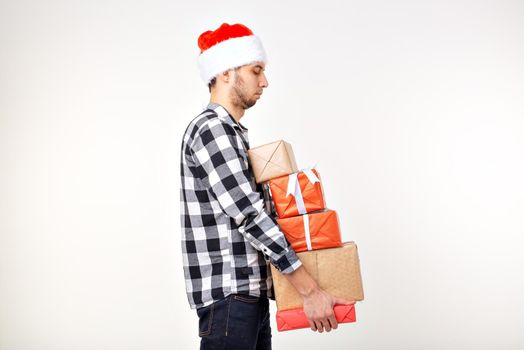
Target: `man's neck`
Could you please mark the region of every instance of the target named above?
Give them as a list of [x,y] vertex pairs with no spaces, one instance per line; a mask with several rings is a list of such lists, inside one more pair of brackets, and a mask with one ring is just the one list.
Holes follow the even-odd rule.
[[242,108],[238,106],[233,105],[229,100],[230,99],[222,98],[218,97],[220,96],[214,96],[212,93],[210,100],[210,102],[218,104],[225,108],[226,110],[236,121],[238,123],[243,116],[245,112],[246,111]]

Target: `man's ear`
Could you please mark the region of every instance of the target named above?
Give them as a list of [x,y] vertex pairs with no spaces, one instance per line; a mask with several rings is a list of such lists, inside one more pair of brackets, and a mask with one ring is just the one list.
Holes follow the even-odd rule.
[[228,70],[222,73],[218,76],[221,81],[227,84],[230,80],[232,77],[232,73],[231,75],[232,70]]

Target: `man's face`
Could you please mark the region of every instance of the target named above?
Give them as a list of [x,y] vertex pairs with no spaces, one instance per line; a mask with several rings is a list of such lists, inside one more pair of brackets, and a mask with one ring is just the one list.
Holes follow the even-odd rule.
[[234,70],[234,79],[231,94],[232,101],[237,105],[241,106],[244,110],[253,106],[261,96],[264,88],[265,88],[269,85],[264,72],[265,64],[261,62],[257,62],[257,63],[246,65]]

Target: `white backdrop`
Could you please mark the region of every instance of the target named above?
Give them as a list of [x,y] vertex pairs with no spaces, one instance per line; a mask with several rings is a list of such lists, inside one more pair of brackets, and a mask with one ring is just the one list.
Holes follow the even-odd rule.
[[300,168],[316,164],[322,176],[328,207],[339,211],[344,240],[355,240],[359,246],[366,300],[357,305],[357,323],[343,325],[335,332],[320,334],[306,330],[277,333],[272,312],[274,349],[523,349],[524,237],[524,3],[520,1],[342,1],[302,2],[195,1],[191,4],[175,1],[1,1],[0,17],[0,350],[198,349],[197,317],[187,304],[181,265],[179,219],[179,149],[184,128],[208,101],[207,89],[198,77],[196,36],[225,22],[247,24],[262,38],[270,59],[267,71],[269,86],[260,102],[241,120],[250,130],[251,146],[283,138],[293,145]]

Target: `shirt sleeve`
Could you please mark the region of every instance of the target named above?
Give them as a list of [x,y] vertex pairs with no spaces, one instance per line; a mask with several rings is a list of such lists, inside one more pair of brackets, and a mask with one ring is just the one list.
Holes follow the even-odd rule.
[[254,191],[251,185],[251,173],[249,172],[247,154],[239,142],[239,138],[234,128],[230,125],[217,120],[210,120],[200,128],[192,143],[191,148],[199,177],[206,184],[224,212],[235,221],[241,234],[258,250],[263,252],[274,266],[283,273],[291,273],[300,267],[301,263],[293,249],[289,245],[275,220],[266,214],[264,207],[264,201],[259,192]]

